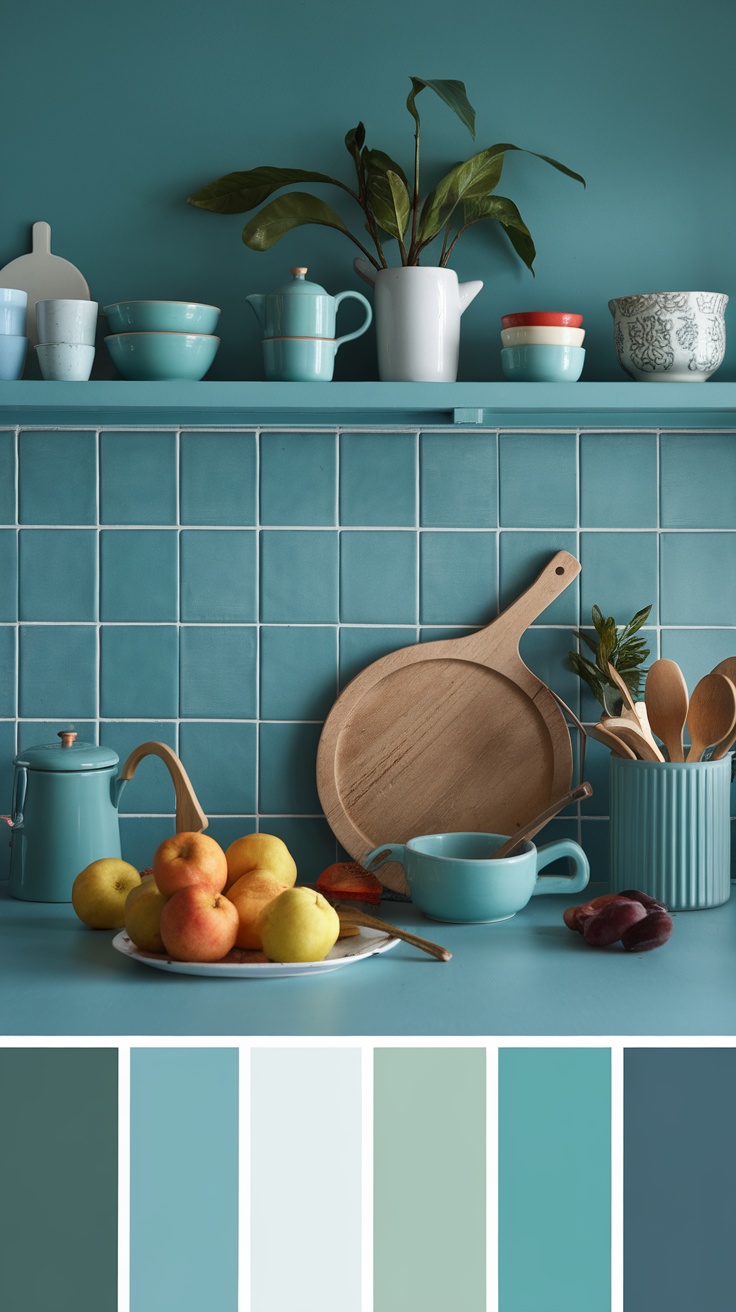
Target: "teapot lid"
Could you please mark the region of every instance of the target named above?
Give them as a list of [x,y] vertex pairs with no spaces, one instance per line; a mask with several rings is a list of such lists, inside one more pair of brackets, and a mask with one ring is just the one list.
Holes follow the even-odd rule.
[[59,731],[58,737],[59,741],[34,746],[17,754],[13,764],[33,769],[51,771],[87,771],[113,767],[119,765],[119,758],[116,752],[109,748],[77,740],[77,733],[72,730]]
[[292,276],[291,280],[278,288],[276,292],[277,295],[305,295],[324,296],[328,295],[324,287],[314,282],[306,280],[307,266],[295,267],[290,270]]

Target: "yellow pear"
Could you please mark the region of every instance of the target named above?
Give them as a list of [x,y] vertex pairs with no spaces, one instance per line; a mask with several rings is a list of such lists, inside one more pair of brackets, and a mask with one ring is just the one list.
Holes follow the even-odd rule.
[[306,962],[323,960],[337,940],[340,928],[339,916],[329,902],[315,890],[304,887],[290,887],[280,894],[261,911],[257,923],[265,954],[272,960],[282,962]]
[[235,840],[226,850],[228,874],[226,890],[244,875],[257,871],[259,875],[266,872],[287,887],[294,886],[297,876],[296,864],[285,843],[276,836],[264,833],[254,833]]
[[145,877],[139,886],[132,888],[127,897],[125,905],[125,929],[132,942],[142,950],[157,953],[164,953],[166,949],[160,934],[160,924],[161,910],[168,899],[167,895],[161,893],[153,877]]
[[93,861],[75,877],[72,889],[72,903],[77,916],[90,927],[102,929],[118,929],[123,927],[125,922],[125,902],[131,889],[141,884],[141,875],[135,867],[119,858],[108,857]]

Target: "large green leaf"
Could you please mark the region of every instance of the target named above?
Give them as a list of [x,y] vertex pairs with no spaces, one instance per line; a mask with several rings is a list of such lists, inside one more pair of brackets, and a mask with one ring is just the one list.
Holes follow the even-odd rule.
[[437,184],[424,201],[417,230],[417,242],[421,245],[426,245],[444,228],[458,204],[482,198],[496,186],[501,176],[505,147],[496,146],[478,153],[463,163],[457,165]]
[[350,232],[336,212],[320,199],[308,193],[290,193],[271,202],[247,224],[242,234],[242,241],[252,249],[263,251],[269,249],[286,234],[299,226],[314,224],[332,227],[350,236]]
[[363,157],[366,173],[366,187],[368,204],[380,228],[398,240],[402,239],[410,218],[410,199],[407,181],[400,167],[384,152],[364,150]]
[[484,219],[490,219],[499,222],[504,228],[514,249],[526,265],[531,271],[536,252],[532,237],[515,204],[508,198],[497,196],[488,196],[480,199],[473,199],[464,205],[464,225],[468,225]]
[[227,214],[246,212],[256,207],[282,187],[304,182],[318,182],[341,185],[336,179],[318,172],[296,169],[261,166],[248,171],[229,173],[201,189],[188,198],[188,203],[212,211]]
[[468,101],[464,83],[456,80],[427,80],[411,76],[412,89],[407,99],[407,106],[419,129],[419,117],[415,102],[418,94],[425,88],[433,90],[438,97],[453,110],[468,129],[472,138],[475,139],[475,111]]

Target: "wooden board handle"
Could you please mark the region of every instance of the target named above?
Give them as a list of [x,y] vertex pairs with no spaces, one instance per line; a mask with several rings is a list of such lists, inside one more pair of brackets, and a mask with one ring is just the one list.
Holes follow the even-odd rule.
[[121,781],[132,779],[139,761],[148,755],[155,755],[162,759],[167,767],[174,783],[176,799],[176,832],[197,832],[207,828],[208,820],[199,803],[189,778],[179,757],[168,745],[161,742],[149,741],[138,746],[130,754],[123,766],[120,777]]
[[33,223],[32,228],[32,250],[34,254],[50,254],[51,250],[51,229],[49,223],[45,221],[38,221]]
[[565,590],[581,571],[581,563],[568,552],[563,550],[556,553],[541,572],[535,581],[503,612],[501,617],[506,623],[509,631],[518,633],[519,637],[534,620]]

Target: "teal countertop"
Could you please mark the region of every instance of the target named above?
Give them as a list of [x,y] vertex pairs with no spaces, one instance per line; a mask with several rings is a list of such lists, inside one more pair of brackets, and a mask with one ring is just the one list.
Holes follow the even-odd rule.
[[451,423],[466,427],[593,426],[613,427],[736,428],[736,383],[707,382],[703,384],[614,382],[536,383],[460,382],[455,384],[364,382],[297,383],[235,382],[132,382],[120,381],[56,382],[30,381],[0,382],[0,426],[76,424],[88,425],[135,424],[241,427],[260,423],[308,426],[324,424],[430,426]]
[[736,1034],[736,897],[723,908],[677,915],[673,935],[666,947],[644,954],[626,954],[619,948],[593,950],[561,923],[566,899],[540,896],[511,921],[491,926],[450,926],[428,921],[410,905],[384,902],[382,916],[448,947],[454,953],[450,963],[440,963],[401,942],[390,952],[345,969],[309,978],[228,981],[167,974],[141,966],[117,953],[110,944],[114,934],[81,927],[70,906],[35,904],[11,900],[4,884],[0,896],[0,1034],[39,1036],[125,1036],[148,1035],[234,1036],[425,1035],[501,1036],[726,1035]]

